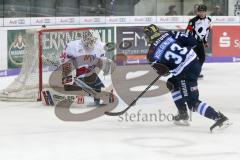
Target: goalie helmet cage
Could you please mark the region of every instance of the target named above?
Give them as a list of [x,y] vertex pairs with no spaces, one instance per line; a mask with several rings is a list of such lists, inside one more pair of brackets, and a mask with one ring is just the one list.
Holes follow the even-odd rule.
[[[9,101],[23,101],[21,102],[30,101],[41,101],[42,97],[41,93],[44,88],[49,88],[48,80],[49,76],[52,72],[56,66],[54,66],[52,62],[59,62],[59,57],[65,47],[67,43],[73,40],[80,39],[81,33],[85,31],[98,31],[93,28],[59,28],[57,29],[43,29],[38,31],[37,29],[31,30],[26,30],[26,47],[21,69],[20,73],[10,85],[0,92],[0,100]],[[97,38],[101,38],[98,32],[93,32]],[[45,58],[49,60],[48,62]]]

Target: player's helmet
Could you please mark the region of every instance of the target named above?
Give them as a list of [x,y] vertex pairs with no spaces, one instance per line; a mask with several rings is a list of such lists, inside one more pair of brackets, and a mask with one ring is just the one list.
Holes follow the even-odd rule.
[[203,4],[200,4],[198,7],[198,11],[205,11],[206,13],[207,9],[207,6]]
[[83,32],[81,38],[82,42],[85,46],[86,47],[89,49],[93,49],[95,44],[97,40],[97,38],[89,31],[85,31],[87,32]]
[[161,34],[158,27],[156,25],[152,24],[148,26],[145,26],[144,29],[144,33],[145,37],[150,44],[154,42]]

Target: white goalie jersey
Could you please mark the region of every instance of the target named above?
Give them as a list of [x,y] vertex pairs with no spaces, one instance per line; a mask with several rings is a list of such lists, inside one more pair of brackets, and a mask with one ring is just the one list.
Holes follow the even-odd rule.
[[104,50],[105,43],[101,42],[101,40],[99,39],[97,39],[91,48],[86,47],[86,46],[83,41],[84,40],[78,40],[72,41],[67,44],[64,52],[63,55],[60,56],[61,62],[63,63],[69,60],[69,59],[72,60],[74,66],[76,70],[76,76],[80,78],[85,77],[91,76],[94,72],[95,74],[95,66],[98,62],[99,59],[105,57],[105,52],[106,54],[105,48]]

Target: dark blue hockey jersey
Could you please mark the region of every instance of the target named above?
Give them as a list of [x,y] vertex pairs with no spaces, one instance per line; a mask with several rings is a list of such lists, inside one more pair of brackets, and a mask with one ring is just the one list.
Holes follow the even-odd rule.
[[183,70],[185,68],[197,57],[195,52],[191,49],[198,44],[195,38],[186,34],[182,32],[173,31],[169,31],[169,32],[162,33],[160,37],[153,43],[151,45],[148,52],[147,59],[151,62],[157,62],[162,64],[168,67],[169,71],[175,76],[179,75]]

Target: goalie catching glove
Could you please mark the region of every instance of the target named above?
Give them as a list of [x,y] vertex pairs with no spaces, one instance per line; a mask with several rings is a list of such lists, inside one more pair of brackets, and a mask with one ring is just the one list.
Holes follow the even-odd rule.
[[110,74],[112,74],[114,72],[116,65],[113,61],[105,57],[104,57],[100,59],[99,68],[103,70],[103,74],[104,76]]

